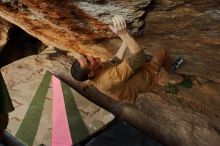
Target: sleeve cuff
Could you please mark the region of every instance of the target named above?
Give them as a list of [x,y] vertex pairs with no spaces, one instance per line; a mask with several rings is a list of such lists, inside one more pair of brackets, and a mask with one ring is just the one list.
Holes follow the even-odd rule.
[[110,61],[113,63],[121,63],[123,61],[118,58],[119,57],[114,56],[114,58]]
[[150,61],[152,57],[146,54],[145,53],[142,49],[140,52],[139,50],[139,52],[135,54],[130,54],[132,55],[128,58],[127,58],[129,66],[131,67],[134,72],[141,67],[144,62],[146,62]]

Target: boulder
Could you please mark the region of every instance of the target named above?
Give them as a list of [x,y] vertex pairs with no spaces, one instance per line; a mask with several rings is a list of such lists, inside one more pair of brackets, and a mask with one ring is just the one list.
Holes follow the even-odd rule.
[[[113,37],[114,35],[109,28],[109,23],[111,19],[113,13],[118,14],[127,15],[126,21],[132,24],[136,24],[135,29],[143,26],[143,20],[139,20],[144,15],[145,11],[144,8],[149,4],[150,0],[134,1],[131,3],[126,0],[122,1],[107,2],[102,4],[96,2],[86,1],[76,1],[72,2],[68,0],[62,1],[48,1],[42,0],[38,1],[26,0],[19,1],[5,1],[0,2],[0,16],[20,27],[49,46],[53,46],[62,49],[69,50],[77,54],[78,53],[91,55],[100,57],[105,60],[111,57],[111,51],[108,51],[114,47],[106,45],[103,43],[98,43],[99,38],[100,39]],[[109,10],[113,12],[106,15],[102,14],[108,12]],[[131,32],[132,30],[133,27],[131,25]],[[137,13],[136,16],[132,14]]]

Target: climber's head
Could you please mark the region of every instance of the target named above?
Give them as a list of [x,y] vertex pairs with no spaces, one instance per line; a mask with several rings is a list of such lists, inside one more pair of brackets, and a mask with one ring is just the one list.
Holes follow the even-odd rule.
[[95,71],[101,67],[101,59],[99,58],[97,58],[89,56],[83,56],[79,58],[80,59],[75,60],[73,64],[71,69],[71,73],[74,78],[79,81],[85,81],[94,77],[95,75]]

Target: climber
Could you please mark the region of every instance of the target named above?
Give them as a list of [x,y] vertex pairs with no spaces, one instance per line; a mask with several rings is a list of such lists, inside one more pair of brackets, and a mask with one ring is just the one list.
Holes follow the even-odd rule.
[[7,127],[9,119],[8,117],[8,113],[14,110],[14,108],[11,101],[9,94],[4,81],[3,77],[1,73],[1,69],[0,72],[0,145],[3,138],[4,131]]
[[[141,92],[147,92],[158,84],[165,85],[167,82],[164,77],[167,73],[162,67],[163,64],[166,57],[166,52],[163,48],[155,52],[152,57],[144,53],[137,42],[128,33],[126,29],[126,25],[125,21],[122,16],[115,15],[112,20],[114,25],[110,25],[110,29],[122,39],[122,43],[118,51],[112,61],[102,63],[100,58],[97,58],[89,56],[82,56],[75,61],[74,62],[71,69],[71,73],[74,78],[79,81],[83,81],[90,80],[91,84],[95,86],[99,91],[111,97],[116,100],[124,100],[129,102],[134,103],[136,98],[137,94]],[[123,59],[127,47],[130,53],[130,57]]]

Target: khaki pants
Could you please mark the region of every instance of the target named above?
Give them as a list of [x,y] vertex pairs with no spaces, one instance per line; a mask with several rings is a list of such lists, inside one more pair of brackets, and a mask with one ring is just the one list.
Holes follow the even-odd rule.
[[153,87],[158,84],[159,77],[159,73],[162,67],[163,66],[167,56],[166,50],[164,49],[160,49],[156,51],[153,54],[153,59],[152,57],[151,61],[144,63],[143,67],[147,70],[147,72],[151,78],[152,82],[152,87]]

